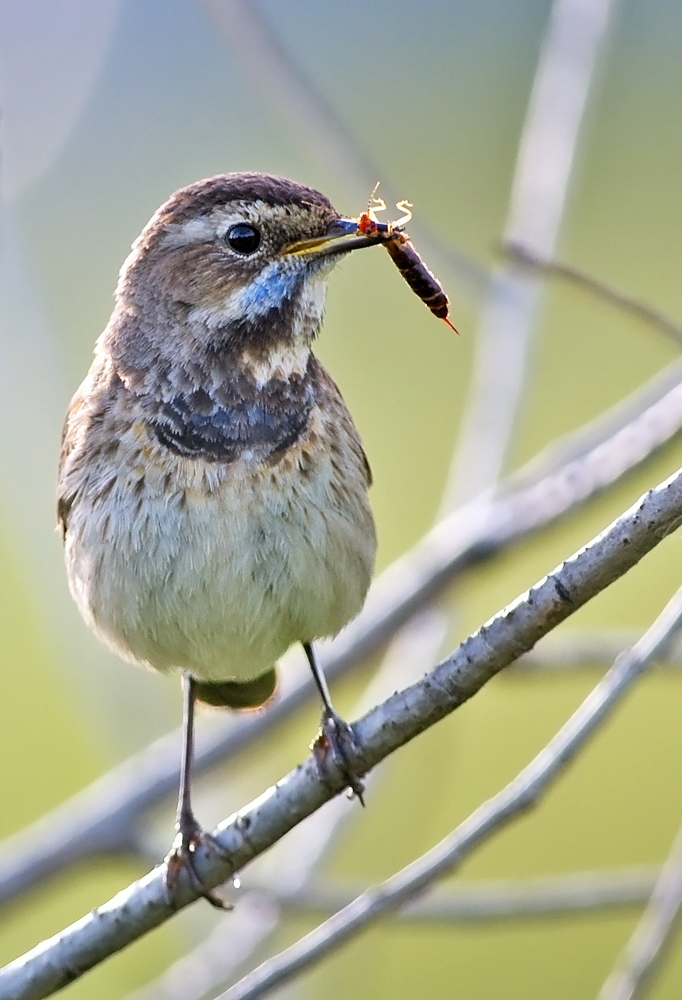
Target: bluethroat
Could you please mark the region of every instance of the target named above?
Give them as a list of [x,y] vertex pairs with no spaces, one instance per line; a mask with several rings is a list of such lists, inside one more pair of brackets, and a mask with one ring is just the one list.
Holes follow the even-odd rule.
[[323,704],[322,733],[358,795],[363,786],[346,761],[352,732],[335,711],[312,648],[314,639],[335,634],[360,610],[368,590],[375,557],[375,527],[366,495],[372,477],[359,437],[339,390],[310,349],[322,323],[327,278],[335,262],[349,251],[381,242],[381,233],[359,231],[357,220],[342,218],[323,194],[284,178],[255,173],[233,173],[202,180],[176,192],[150,219],[121,269],[112,316],[97,344],[89,373],[71,401],[65,423],[58,486],[58,516],[63,531],[69,587],[84,619],[99,638],[123,658],[183,677],[184,739],[176,840],[168,859],[167,886],[170,899],[181,867],[211,903],[220,901],[200,883],[192,862],[196,845],[208,838],[195,819],[189,798],[195,700],[233,708],[259,707],[276,689],[275,661],[295,642],[303,643]]

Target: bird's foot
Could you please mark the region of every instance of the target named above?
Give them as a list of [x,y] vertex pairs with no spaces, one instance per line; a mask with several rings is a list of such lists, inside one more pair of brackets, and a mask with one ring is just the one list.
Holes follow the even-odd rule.
[[222,860],[228,860],[227,854],[214,838],[201,827],[191,812],[178,820],[176,827],[176,838],[165,860],[166,869],[164,877],[164,894],[169,906],[174,904],[179,875],[184,869],[194,890],[214,907],[224,910],[229,910],[233,908],[229,902],[223,899],[214,891],[205,886],[195,866],[195,855],[197,847],[204,847],[215,854]]
[[324,709],[320,729],[311,747],[319,768],[324,769],[331,751],[341,767],[350,792],[359,800],[360,804],[364,807],[364,794],[365,786],[363,782],[354,770],[350,760],[350,755],[357,752],[358,748],[352,728],[335,710]]

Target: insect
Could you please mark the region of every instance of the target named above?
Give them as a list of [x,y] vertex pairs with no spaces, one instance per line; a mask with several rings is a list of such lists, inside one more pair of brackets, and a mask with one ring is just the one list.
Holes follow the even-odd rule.
[[380,223],[375,216],[377,212],[386,210],[386,203],[381,199],[376,197],[377,184],[369,199],[367,211],[358,218],[358,232],[364,234],[375,234],[381,236],[383,244],[408,285],[437,317],[444,320],[457,334],[458,332],[448,317],[449,301],[439,281],[426,265],[413,246],[407,234],[402,230],[412,217],[411,204],[404,200],[397,203],[396,207],[405,214],[395,222]]

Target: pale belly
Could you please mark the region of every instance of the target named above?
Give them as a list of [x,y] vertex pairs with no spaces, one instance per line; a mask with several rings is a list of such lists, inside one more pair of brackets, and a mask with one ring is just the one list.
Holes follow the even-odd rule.
[[369,585],[375,556],[375,535],[363,477],[358,468],[339,478],[338,467],[326,457],[304,477],[287,461],[263,470],[241,463],[197,488],[175,490],[160,476],[146,475],[142,491],[131,476],[120,478],[105,494],[79,497],[71,510],[66,541],[66,560],[70,589],[84,617],[96,633],[121,656],[164,670],[185,669],[201,680],[245,680],[259,676],[293,643],[335,634],[360,610]]

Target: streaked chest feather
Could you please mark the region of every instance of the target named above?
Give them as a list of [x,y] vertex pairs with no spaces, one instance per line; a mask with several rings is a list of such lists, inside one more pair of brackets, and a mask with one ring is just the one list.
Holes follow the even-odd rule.
[[230,463],[185,457],[155,441],[141,421],[133,421],[118,442],[115,454],[103,453],[89,464],[90,474],[70,508],[66,539],[70,584],[75,598],[94,629],[120,653],[160,668],[184,665],[200,677],[252,676],[265,669],[295,641],[335,633],[360,609],[371,577],[375,546],[373,522],[365,494],[368,486],[364,455],[340,398],[333,408],[312,406],[305,429],[294,444],[266,462],[247,452]]

